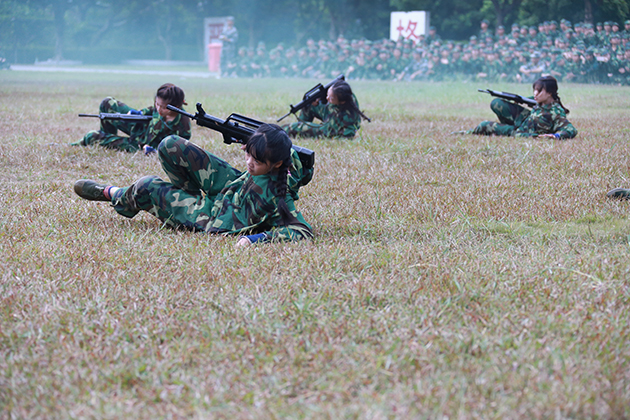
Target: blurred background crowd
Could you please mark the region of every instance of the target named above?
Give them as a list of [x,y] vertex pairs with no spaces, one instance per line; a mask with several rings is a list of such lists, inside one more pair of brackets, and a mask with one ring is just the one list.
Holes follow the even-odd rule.
[[630,85],[630,20],[621,23],[609,21],[594,24],[584,23],[572,23],[564,19],[559,22],[546,21],[534,26],[521,26],[514,24],[508,28],[501,26],[491,29],[487,20],[482,20],[478,33],[463,41],[443,40],[433,27],[416,41],[401,39],[394,41],[387,39],[372,41],[363,38],[350,40],[340,36],[334,41],[308,39],[305,44],[296,48],[282,43],[269,47],[262,41],[255,48],[241,47],[233,60],[225,66],[223,77],[284,77],[333,78],[342,73],[350,80],[370,79],[399,81],[404,80],[451,80],[498,81],[531,83],[542,75],[552,75],[565,82]]
[[[630,0],[358,0],[202,0],[176,2],[171,0],[1,0],[0,5],[0,69],[13,64],[74,65],[174,65],[191,67],[208,65],[213,36],[209,29],[210,21],[223,21],[233,16],[233,33],[224,35],[222,77],[333,77],[342,72],[350,79],[405,80],[473,80],[529,82],[542,74],[552,74],[562,82],[628,84],[628,42],[630,11]],[[410,40],[392,41],[392,13],[401,11],[426,11],[430,16]],[[427,25],[435,26],[422,36]]]

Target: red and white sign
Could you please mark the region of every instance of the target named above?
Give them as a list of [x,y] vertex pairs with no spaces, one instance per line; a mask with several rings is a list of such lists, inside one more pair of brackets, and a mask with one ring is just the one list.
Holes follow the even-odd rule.
[[405,39],[409,39],[417,42],[420,35],[427,35],[429,30],[429,12],[421,11],[412,11],[408,12],[392,12],[390,22],[390,39],[396,41],[402,36]]

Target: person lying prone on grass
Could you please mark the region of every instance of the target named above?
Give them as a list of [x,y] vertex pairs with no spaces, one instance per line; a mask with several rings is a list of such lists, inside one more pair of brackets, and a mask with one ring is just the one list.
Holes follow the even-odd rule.
[[[81,146],[98,145],[105,148],[131,152],[135,152],[142,149],[147,154],[151,153],[159,145],[160,141],[169,135],[175,134],[186,139],[191,139],[191,128],[189,118],[166,108],[169,104],[179,108],[186,104],[184,90],[170,83],[166,83],[158,88],[154,101],[154,105],[138,110],[133,109],[124,103],[112,97],[104,98],[99,107],[99,113],[130,114],[153,116],[149,124],[118,120],[101,120],[101,129],[89,131],[80,141],[70,144],[74,146]],[[122,136],[118,134],[119,130],[129,136]]]
[[561,139],[575,138],[577,131],[567,118],[569,111],[562,103],[557,93],[558,87],[556,79],[550,75],[540,78],[533,83],[534,99],[537,103],[530,111],[521,106],[499,98],[494,99],[491,104],[491,108],[498,118],[500,122],[483,121],[474,129],[457,133],[522,137],[539,137]]
[[170,181],[165,181],[155,176],[146,176],[139,179],[130,186],[121,188],[83,179],[75,183],[74,190],[80,197],[89,200],[110,202],[119,214],[131,218],[142,210],[149,212],[170,226],[176,227],[181,226],[192,230],[221,234],[240,234],[237,244],[242,246],[260,242],[281,241],[293,241],[313,238],[312,229],[295,206],[300,186],[309,182],[313,174],[313,168],[305,169],[286,132],[275,124],[262,124],[242,148],[246,154],[247,171],[243,172],[231,166],[227,162],[204,150],[187,140],[175,135],[165,138],[157,148],[158,158]]

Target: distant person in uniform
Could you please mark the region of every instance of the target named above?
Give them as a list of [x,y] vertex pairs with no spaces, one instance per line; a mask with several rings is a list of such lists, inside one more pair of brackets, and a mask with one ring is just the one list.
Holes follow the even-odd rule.
[[455,133],[460,134],[494,135],[501,136],[548,138],[555,139],[568,139],[577,136],[577,131],[567,118],[569,111],[562,103],[558,94],[558,87],[556,79],[550,75],[540,78],[533,83],[533,98],[537,103],[531,111],[517,104],[498,98],[494,99],[490,105],[492,110],[497,116],[500,122],[488,121],[481,122],[475,129]]
[[[359,109],[358,101],[351,88],[347,82],[341,80],[334,83],[328,90],[326,104],[319,103],[319,100],[307,107],[302,109],[297,116],[298,121],[281,127],[291,136],[296,137],[340,137],[353,138],[360,127],[362,117],[367,119]],[[316,117],[321,123],[313,122]]]
[[226,19],[226,23],[219,38],[222,42],[221,59],[221,72],[224,76],[229,74],[229,69],[233,67],[237,50],[238,32],[234,24],[234,18],[230,16]]
[[542,73],[546,71],[546,67],[545,63],[541,59],[541,55],[537,50],[531,54],[530,62],[524,64],[519,67],[519,73],[517,73],[516,78],[519,81],[525,83],[532,83],[542,76]]
[[[172,134],[189,139],[191,135],[191,128],[189,118],[166,108],[169,104],[179,108],[186,104],[184,91],[172,83],[166,83],[158,88],[153,105],[139,110],[133,109],[124,103],[112,97],[104,98],[99,107],[99,113],[130,114],[153,116],[148,124],[130,121],[116,120],[101,120],[101,129],[89,131],[79,142],[70,144],[74,146],[81,146],[98,145],[105,148],[131,152],[135,152],[142,149],[147,154],[151,153],[160,143],[162,139]],[[119,130],[128,136],[118,135]]]

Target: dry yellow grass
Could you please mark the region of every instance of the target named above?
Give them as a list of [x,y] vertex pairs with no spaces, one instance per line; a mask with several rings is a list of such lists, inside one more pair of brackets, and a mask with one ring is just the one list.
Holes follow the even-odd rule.
[[[34,74],[0,71],[0,299],[0,417],[5,418],[537,418],[630,418],[630,324],[629,297],[630,203],[605,199],[607,189],[630,185],[628,166],[630,87],[560,85],[560,94],[580,135],[566,142],[449,135],[491,117],[488,96],[475,92],[484,85],[352,82],[363,109],[373,119],[354,141],[302,140],[296,142],[317,151],[315,180],[302,190],[298,206],[317,234],[313,242],[259,246],[246,250],[234,249],[234,239],[165,229],[146,213],[128,221],[105,204],[83,201],[72,192],[74,180],[86,177],[125,186],[144,174],[162,174],[156,158],[65,145],[98,125],[96,120],[77,119],[78,112],[94,112],[103,96],[113,95],[136,107],[148,105],[157,86],[169,80],[185,88],[189,107],[201,101],[208,112],[224,119],[231,111],[272,122],[315,83],[310,80],[177,80],[152,76]],[[243,153],[207,129],[195,127],[192,140],[239,166]],[[506,85],[494,88],[528,95],[529,85]]]

